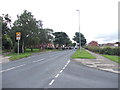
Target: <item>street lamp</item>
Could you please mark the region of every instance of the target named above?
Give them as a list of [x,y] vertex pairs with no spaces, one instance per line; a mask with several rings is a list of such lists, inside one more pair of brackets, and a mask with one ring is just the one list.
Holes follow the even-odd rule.
[[78,11],[79,23],[79,43],[80,53],[81,51],[81,40],[80,27],[80,10],[75,10]]

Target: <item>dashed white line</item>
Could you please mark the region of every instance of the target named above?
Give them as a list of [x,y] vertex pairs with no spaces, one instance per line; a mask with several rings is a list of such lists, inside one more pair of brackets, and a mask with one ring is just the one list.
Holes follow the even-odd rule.
[[63,71],[67,66],[70,62],[70,59],[67,63],[60,71],[55,77],[49,84],[50,85],[52,85],[56,78],[59,78],[57,77],[61,74],[60,73],[64,72]]
[[54,79],[48,84],[51,85],[52,85],[55,80]]
[[68,65],[70,62],[70,60],[69,60],[66,65]]
[[9,71],[10,70],[21,67],[26,65],[27,64],[24,64],[14,67],[4,70],[0,71],[1,72]]
[[64,66],[67,67],[67,64]]
[[70,63],[70,60],[67,62]]
[[60,75],[58,74],[54,77],[56,78]]
[[64,71],[62,70],[59,72],[62,73]]
[[63,67],[63,71],[65,68],[66,67]]

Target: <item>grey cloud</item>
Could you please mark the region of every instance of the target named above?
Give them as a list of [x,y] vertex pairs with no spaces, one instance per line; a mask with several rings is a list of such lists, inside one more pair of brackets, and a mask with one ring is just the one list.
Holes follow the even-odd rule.
[[96,34],[98,35],[94,37],[97,39],[101,39],[106,42],[117,40],[118,40],[118,34],[120,34],[120,33],[116,32],[109,34]]

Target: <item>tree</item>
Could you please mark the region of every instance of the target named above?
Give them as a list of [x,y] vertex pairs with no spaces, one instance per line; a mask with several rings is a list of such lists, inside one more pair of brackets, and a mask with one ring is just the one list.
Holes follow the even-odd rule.
[[[7,14],[3,14],[3,16],[1,16],[2,26],[2,35],[8,34],[10,32],[11,22],[10,16]],[[7,26],[10,25],[10,27]]]
[[[3,14],[3,16],[0,16],[1,26],[2,24],[1,28],[2,26],[2,35],[0,35],[0,37],[2,37],[2,44],[2,48],[7,50],[11,50],[12,46],[13,48],[13,43],[11,38],[10,37],[8,33],[11,31],[10,27],[8,27],[8,23],[10,26],[11,21],[10,16],[7,14]],[[1,38],[0,38],[0,39],[1,39]]]
[[31,37],[31,38],[28,42],[28,44],[31,49],[31,51],[33,51],[33,47],[34,49],[35,45],[38,45],[40,40],[39,37]]
[[54,41],[53,41],[56,46],[58,43],[59,47],[62,47],[63,45],[68,46],[71,41],[70,40],[68,36],[65,32],[56,32],[52,34],[55,36]]
[[11,50],[12,46],[13,48],[13,43],[11,39],[8,35],[3,35],[2,39],[2,43],[3,49],[10,50]]
[[[21,16],[17,15],[17,19],[14,23],[14,25],[12,29],[13,31],[10,33],[15,33],[13,34],[14,36],[16,31],[17,32],[21,32],[20,48],[19,52],[20,50],[20,52],[24,52],[25,46],[31,46],[29,44],[30,42],[29,41],[34,39],[32,38],[34,37],[38,37],[38,33],[39,31],[36,19],[34,17],[31,13],[31,12],[26,11],[28,10],[23,10],[25,11],[20,15]],[[37,42],[38,39],[35,39],[34,42],[36,40]],[[16,37],[11,37],[14,38]]]
[[41,43],[40,48],[42,49],[46,47],[47,47],[48,42],[49,43],[52,43],[53,39],[52,32],[53,34],[53,30],[48,28],[44,29],[40,29],[39,35],[40,41],[40,45]]
[[[86,40],[83,34],[81,33],[80,32],[81,40],[81,46],[84,46],[86,44]],[[74,38],[72,39],[78,43],[79,43],[79,32],[76,32]]]

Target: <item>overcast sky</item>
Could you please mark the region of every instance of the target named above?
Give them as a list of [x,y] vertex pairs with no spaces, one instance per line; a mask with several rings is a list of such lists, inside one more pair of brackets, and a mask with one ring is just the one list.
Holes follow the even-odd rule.
[[5,14],[9,14],[11,17],[12,21],[16,20],[17,19],[17,15],[23,13],[23,10],[27,10],[31,12],[37,20],[42,20],[44,25],[42,26],[45,28],[50,28],[54,30],[55,32],[57,31],[61,31],[66,32],[69,36],[72,41],[72,39],[75,33],[79,31],[78,16],[78,12],[75,10],[79,9],[80,11],[80,30],[87,40],[87,44],[88,43],[93,40],[97,41],[102,44],[103,43],[114,42],[118,41],[118,1],[120,1],[120,0],[3,0],[1,1],[0,10],[0,15]]

